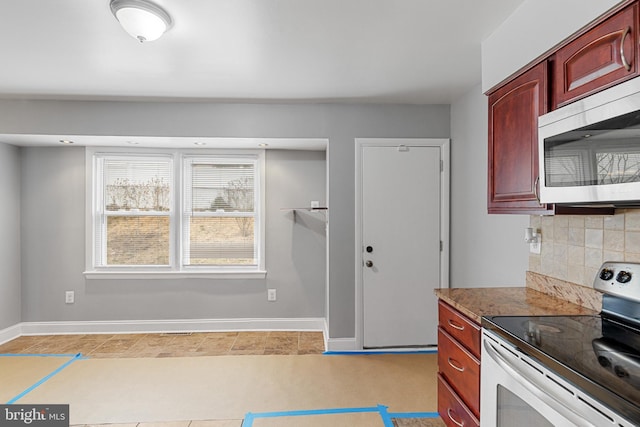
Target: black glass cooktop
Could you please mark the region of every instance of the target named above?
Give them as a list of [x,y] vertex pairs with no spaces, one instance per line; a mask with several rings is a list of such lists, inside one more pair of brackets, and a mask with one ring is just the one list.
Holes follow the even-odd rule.
[[613,409],[633,420],[640,422],[640,332],[615,320],[599,316],[483,316],[482,326],[498,334],[527,354]]

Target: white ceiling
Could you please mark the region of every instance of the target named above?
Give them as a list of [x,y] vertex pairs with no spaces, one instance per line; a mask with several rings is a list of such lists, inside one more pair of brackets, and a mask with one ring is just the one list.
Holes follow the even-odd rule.
[[125,33],[111,13],[108,0],[0,0],[2,23],[0,27],[0,97],[43,99],[178,99],[298,102],[367,102],[429,104],[449,103],[481,81],[480,44],[523,0],[156,0],[171,16],[175,24],[160,40],[141,44]]

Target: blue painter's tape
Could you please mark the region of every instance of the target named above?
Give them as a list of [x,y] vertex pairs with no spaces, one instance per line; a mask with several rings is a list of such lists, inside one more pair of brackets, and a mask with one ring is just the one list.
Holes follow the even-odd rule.
[[77,360],[83,359],[82,353],[77,353],[76,355],[52,372],[28,388],[18,395],[13,398],[6,403],[11,405],[44,383],[67,367]]
[[10,353],[6,354],[0,354],[0,357],[74,357],[78,355],[76,354],[30,354],[32,353],[26,354],[19,354]]
[[394,427],[393,422],[387,410],[389,408],[386,406],[378,404],[378,409],[385,427]]
[[396,351],[326,351],[321,354],[325,355],[369,355],[392,354],[436,354],[438,349],[429,349],[427,350],[418,350]]
[[392,419],[395,418],[435,418],[440,415],[436,412],[418,412],[392,413],[388,412],[388,407],[384,405],[379,404],[375,407],[344,408],[287,411],[256,413],[248,412],[242,422],[241,427],[253,427],[254,420],[258,418],[273,418],[284,417],[307,416],[333,414],[366,413],[379,413],[385,427],[394,427]]
[[393,418],[436,418],[440,415],[436,412],[407,412],[405,413],[389,413],[390,417]]
[[251,414],[253,418],[268,418],[281,417],[304,416],[313,415],[336,414],[353,413],[374,412],[378,412],[378,407],[363,407],[361,408],[337,408],[329,409],[307,410],[286,411],[276,412],[252,413]]
[[311,416],[316,415],[337,414],[360,413],[372,413],[379,412],[379,407],[362,407],[360,408],[336,408],[330,409],[308,410],[285,411],[275,412],[253,413],[247,413],[241,427],[252,427],[254,420],[258,418],[294,417],[297,416]]
[[242,423],[241,427],[252,427],[254,418],[253,414],[250,412],[246,414],[245,418]]

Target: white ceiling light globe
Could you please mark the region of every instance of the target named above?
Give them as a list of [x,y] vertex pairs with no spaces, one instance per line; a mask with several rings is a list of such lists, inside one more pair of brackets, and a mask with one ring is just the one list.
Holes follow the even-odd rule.
[[141,42],[152,41],[161,37],[171,25],[171,18],[165,11],[158,6],[145,0],[111,0],[110,5],[113,14],[120,23],[127,33]]

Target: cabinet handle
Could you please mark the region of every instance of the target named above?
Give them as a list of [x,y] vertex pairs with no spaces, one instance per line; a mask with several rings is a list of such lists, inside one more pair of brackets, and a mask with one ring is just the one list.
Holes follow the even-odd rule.
[[620,46],[620,53],[622,64],[628,72],[629,71],[631,70],[631,64],[627,62],[624,51],[624,43],[626,38],[630,33],[632,28],[628,27],[627,28],[623,34],[621,39]]
[[[464,367],[459,365],[455,360],[449,357],[448,359],[448,363],[451,367],[460,372],[464,372],[465,370],[465,368]],[[455,362],[457,363],[452,363]]]
[[453,328],[460,331],[462,331],[466,328],[462,325],[460,325],[450,319],[448,319],[448,324]]
[[452,416],[452,412],[453,412],[451,408],[448,408],[447,413],[448,416],[451,421],[455,424],[460,427],[463,427],[465,423],[457,420]]
[[542,205],[540,201],[539,193],[538,191],[538,187],[540,180],[540,176],[538,175],[535,180],[534,182],[534,186],[533,191],[534,191],[534,195],[538,204]]

